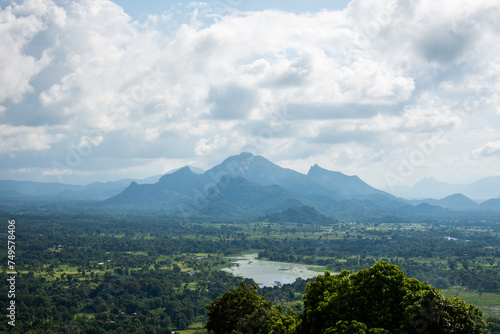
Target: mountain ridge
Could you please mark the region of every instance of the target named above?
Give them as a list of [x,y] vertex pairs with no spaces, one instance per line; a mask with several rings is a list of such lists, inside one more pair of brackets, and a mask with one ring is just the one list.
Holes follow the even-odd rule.
[[414,204],[419,204],[426,203],[434,206],[438,206],[444,208],[459,211],[467,211],[476,210],[480,208],[479,204],[466,196],[460,193],[456,193],[445,197],[441,199],[434,199],[430,198],[421,200],[414,200],[410,202]]
[[[238,208],[245,217],[253,217],[278,212],[283,212],[290,208],[306,206],[314,208],[321,214],[332,217],[353,219],[360,216],[367,218],[373,215],[378,216],[388,214],[394,209],[404,207],[407,203],[386,192],[373,188],[356,176],[349,176],[339,172],[326,170],[316,165],[312,166],[306,175],[293,170],[279,166],[261,156],[255,156],[251,153],[243,152],[238,155],[228,157],[202,174],[196,174],[186,167],[182,168],[171,174],[162,176],[157,184],[142,187],[152,189],[148,191],[142,191],[139,184],[126,191],[136,191],[136,202],[153,207],[158,204],[157,200],[149,197],[162,196],[162,191],[173,191],[181,195],[191,198],[191,203],[184,202],[179,205],[184,207],[178,210],[197,215],[207,212],[217,213],[216,209],[211,209],[216,198],[218,206]],[[114,197],[105,202],[119,204]],[[170,212],[176,208],[166,208]]]
[[[176,215],[203,217],[208,216],[222,218],[254,218],[298,207],[310,207],[323,215],[339,219],[353,220],[404,214],[416,214],[420,215],[468,212],[497,212],[498,201],[492,200],[481,206],[465,195],[457,193],[439,200],[431,199],[408,201],[371,186],[355,175],[346,175],[340,172],[327,170],[314,163],[306,174],[277,165],[263,157],[244,152],[238,155],[231,156],[204,172],[191,166],[185,166],[156,177],[157,182],[145,184],[137,181],[124,180],[106,183],[95,183],[85,186],[74,186],[59,184],[50,184],[52,193],[44,197],[30,196],[24,197],[12,180],[10,189],[2,189],[2,184],[9,183],[0,181],[0,198],[6,197],[9,190],[13,195],[11,201],[46,199],[56,201],[63,197],[65,201],[69,198],[88,201],[90,196],[84,197],[85,192],[91,192],[96,206],[125,212],[136,210],[146,210]],[[33,193],[40,195],[43,184],[35,184]],[[440,182],[434,179],[429,179],[424,182],[433,183]]]
[[443,182],[431,177],[422,179],[411,186],[396,187],[389,191],[397,196],[412,200],[418,200],[430,198],[435,199],[442,199],[453,194],[460,193],[469,198],[478,201],[483,201],[494,198],[500,198],[500,175],[496,176],[488,176],[467,184],[451,184]]

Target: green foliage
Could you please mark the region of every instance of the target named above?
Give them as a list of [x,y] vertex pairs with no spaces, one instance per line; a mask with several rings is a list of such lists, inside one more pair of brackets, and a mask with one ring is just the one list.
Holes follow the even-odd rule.
[[324,276],[318,276],[316,282],[308,284],[307,292],[304,298],[304,305],[305,309],[302,324],[303,333],[319,333],[327,328],[336,326],[337,322],[354,320],[365,323],[374,328],[380,327],[395,331],[401,323],[405,305],[403,303],[408,290],[416,291],[425,287],[416,280],[406,279],[404,273],[395,266],[385,263],[378,263],[369,269],[360,271],[356,274],[352,274],[348,271],[343,271],[338,275],[331,275],[326,271]]
[[363,323],[353,320],[351,321],[341,321],[337,322],[335,326],[330,328],[326,329],[324,333],[327,334],[386,334],[391,333],[385,329],[377,328],[368,329],[367,326]]
[[479,322],[483,312],[473,305],[469,305],[457,298],[447,298],[438,290],[413,278],[409,278],[395,265],[384,262],[379,262],[369,268],[354,274],[344,271],[337,275],[332,275],[327,271],[308,284],[304,300],[304,310],[302,314],[294,314],[284,315],[280,308],[276,308],[262,296],[257,295],[256,288],[249,288],[243,283],[236,289],[221,296],[207,306],[209,319],[206,328],[216,334],[258,333],[263,334],[275,333],[316,334],[326,333],[363,334],[383,334],[396,333],[415,334],[419,333],[442,334],[483,334],[490,333],[485,322]]
[[458,298],[445,298],[440,292],[426,283],[422,283],[415,279],[409,278],[396,266],[385,262],[380,262],[367,269],[352,274],[348,271],[343,271],[337,275],[332,275],[326,271],[324,276],[318,276],[316,281],[308,284],[306,293],[304,297],[304,312],[301,316],[301,322],[297,332],[301,334],[334,333],[450,333],[467,333],[471,334],[490,333],[484,327],[484,323],[478,322],[483,313],[475,306],[466,304]]
[[207,306],[207,313],[209,317],[209,320],[206,325],[207,329],[212,331],[217,334],[220,333],[229,333],[234,329],[238,328],[244,321],[244,319],[249,317],[264,302],[264,298],[256,295],[255,288],[249,289],[244,283],[240,283],[238,288],[230,292],[225,293]]
[[[366,268],[381,260],[397,264],[407,275],[429,283],[440,289],[444,289],[459,285],[465,288],[483,292],[500,293],[500,266],[495,264],[500,255],[500,226],[493,217],[483,222],[449,222],[445,225],[429,224],[381,224],[373,223],[341,224],[332,228],[331,232],[324,232],[312,225],[305,225],[288,233],[288,238],[282,242],[278,241],[269,244],[259,252],[259,257],[275,261],[295,262],[325,266],[331,271],[339,272],[344,269],[356,271]],[[456,241],[444,239],[448,234],[460,239]],[[309,229],[307,237],[297,231]],[[468,263],[467,269],[463,267],[463,263]]]
[[325,330],[325,333],[330,334],[330,333],[341,334],[365,334],[367,330],[367,326],[366,325],[355,320],[351,321],[338,321],[334,327],[329,328]]
[[426,291],[420,291],[408,298],[414,301],[405,311],[405,318],[407,322],[403,324],[403,329],[408,333],[420,333],[424,332],[429,334],[450,333],[462,334],[489,333],[489,331],[484,329],[485,323],[478,322],[482,315],[482,311],[474,305],[468,305],[457,297],[451,298],[444,297],[439,290],[433,289]]
[[292,317],[283,315],[281,309],[273,306],[272,302],[266,301],[264,297],[257,295],[256,291],[256,287],[249,287],[242,281],[237,289],[225,293],[207,306],[207,314],[209,318],[205,328],[216,334],[222,334],[231,333],[235,334],[244,333],[258,333],[262,334],[273,333],[290,333],[289,329],[294,327],[296,320]]
[[[279,224],[242,221],[224,221],[210,222],[193,219],[187,222],[162,216],[120,215],[95,213],[92,207],[75,212],[58,213],[49,203],[39,203],[37,208],[10,209],[0,214],[0,236],[6,241],[7,222],[12,212],[26,212],[18,216],[16,262],[19,275],[16,279],[16,302],[17,314],[16,331],[36,333],[99,333],[165,333],[203,326],[207,319],[205,306],[224,293],[237,287],[241,279],[220,271],[228,262],[223,256],[249,250],[259,250],[260,256],[273,260],[322,265],[333,271],[348,269],[355,272],[385,258],[390,262],[398,264],[407,276],[429,281],[438,288],[454,287],[447,292],[451,296],[459,293],[461,298],[482,307],[500,329],[495,308],[498,304],[500,281],[500,225],[495,217],[484,217],[484,221],[459,220],[429,221],[407,224],[365,222],[329,224],[324,226],[312,224]],[[257,293],[268,299],[258,308],[241,319],[241,326],[261,324],[260,333],[296,333],[299,317],[304,312],[298,307],[297,314],[271,305],[294,305],[306,291],[306,280],[298,280],[292,284],[257,289]],[[402,318],[409,320],[404,328],[408,334],[433,327],[439,332],[450,322],[459,323],[478,316],[478,309],[450,299],[436,298],[432,289],[421,291],[417,289],[414,299],[407,295],[408,303]],[[367,319],[347,319],[329,323],[327,330],[363,330],[368,333],[388,333],[385,329],[372,327]],[[0,308],[6,309],[8,285],[0,288]],[[1,322],[0,333],[10,329],[6,322]],[[460,239],[454,242],[443,238],[449,235]],[[477,295],[483,292],[490,292],[491,301],[484,295]],[[446,316],[435,318],[435,314],[448,312]],[[7,251],[0,259],[7,264]],[[475,299],[468,300],[474,289]]]

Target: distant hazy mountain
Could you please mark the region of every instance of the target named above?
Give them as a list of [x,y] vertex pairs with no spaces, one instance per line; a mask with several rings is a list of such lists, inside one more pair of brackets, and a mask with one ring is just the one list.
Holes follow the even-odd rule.
[[408,199],[422,199],[427,198],[440,199],[453,194],[460,193],[469,198],[480,201],[492,198],[500,198],[500,176],[493,176],[491,177],[483,178],[469,184],[450,184],[439,181],[433,178],[429,178],[423,179],[410,187],[396,187],[392,192],[394,195]]
[[[84,186],[68,185],[56,183],[48,183],[0,181],[0,200],[10,201],[33,200],[66,201],[82,200],[101,201],[94,205],[111,211],[115,210],[125,213],[139,210],[170,215],[221,218],[253,218],[265,216],[275,219],[285,219],[304,216],[310,213],[316,219],[323,219],[321,215],[347,220],[368,219],[378,217],[396,217],[400,215],[421,215],[444,214],[463,211],[474,212],[499,212],[499,200],[489,200],[479,205],[464,194],[454,193],[441,199],[427,199],[415,201],[407,201],[372,187],[356,176],[349,176],[339,172],[327,170],[315,165],[305,174],[281,167],[260,156],[255,156],[249,153],[242,153],[226,159],[221,163],[204,172],[196,167],[186,166],[172,171],[164,175],[136,181],[132,180],[122,180],[114,182],[94,183]],[[449,191],[455,186],[447,185],[433,179],[426,179],[415,185],[413,190],[432,192],[434,188]],[[468,186],[469,191],[477,191],[486,183],[495,183],[497,178],[489,178],[474,183]]]
[[411,202],[415,204],[426,203],[428,204],[458,211],[466,211],[475,210],[479,208],[479,204],[467,197],[462,194],[454,194],[438,200],[436,199],[430,199],[416,200]]
[[318,184],[303,174],[287,168],[283,168],[260,156],[255,156],[249,153],[241,153],[240,155],[229,157],[220,164],[207,171],[207,173],[215,179],[223,177],[242,177],[253,182],[264,185],[278,185],[298,195],[308,199],[316,200],[319,195],[326,201],[330,202],[343,199],[338,189],[330,189]]
[[[348,176],[341,173],[325,170],[316,165],[312,167],[307,175],[281,167],[260,156],[255,156],[249,153],[242,154],[230,157],[202,174],[196,174],[187,166],[169,174],[162,176],[158,182],[152,185],[134,185],[127,188],[124,192],[105,201],[106,205],[126,206],[133,202],[142,207],[146,206],[160,208],[167,212],[190,212],[190,214],[199,215],[210,212],[217,216],[217,210],[224,209],[226,217],[241,214],[247,217],[285,210],[306,205],[313,207],[323,214],[338,217],[367,217],[374,215],[386,214],[387,207],[400,207],[407,204],[394,196],[369,186],[356,176]],[[183,197],[175,198],[170,207],[164,196],[172,199],[171,191]]]
[[178,193],[192,198],[198,195],[204,193],[209,190],[210,184],[210,179],[206,175],[202,174],[198,174],[194,172],[188,166],[181,168],[172,173],[166,174],[159,179],[158,183],[154,184],[155,188],[165,189],[177,192]]
[[438,205],[444,208],[455,209],[475,209],[478,207],[478,203],[474,201],[462,194],[454,194],[449,196],[448,196],[438,201]]
[[461,193],[462,193],[470,198],[475,199],[484,200],[494,198],[500,198],[500,174],[499,176],[495,176],[483,178],[465,186]]
[[96,182],[86,185],[74,185],[59,183],[51,183],[22,181],[0,180],[0,199],[5,201],[20,200],[42,200],[65,201],[76,201],[83,200],[98,201],[103,200],[120,193],[132,182],[143,184],[148,183],[153,183],[158,182],[159,176],[154,176],[142,180],[124,179],[118,181],[102,182]]
[[194,166],[188,165],[182,167],[174,169],[168,172],[167,174],[171,174],[179,170],[179,169],[188,167],[193,173],[198,174],[203,174],[206,172],[202,169]]
[[134,183],[121,193],[105,201],[105,205],[134,205],[142,207],[160,208],[168,212],[188,213],[196,215],[211,213],[216,216],[221,215],[218,210],[224,211],[224,216],[228,217],[240,215],[245,216],[255,216],[285,209],[290,207],[303,205],[300,197],[277,185],[263,185],[255,183],[241,177],[225,177],[215,182],[208,173],[196,174],[188,167],[184,167],[171,174],[164,175],[156,184],[148,185],[139,185]]
[[379,205],[386,206],[392,201],[396,201],[392,205],[398,206],[406,204],[401,202],[399,204],[396,197],[388,193],[376,189],[363,182],[358,176],[348,176],[339,172],[329,171],[316,165],[312,166],[307,175],[285,168],[279,166],[260,156],[255,156],[249,153],[242,153],[242,154],[228,158],[220,164],[206,172],[215,178],[219,178],[223,175],[235,177],[239,176],[256,183],[266,185],[278,185],[310,201],[326,203],[330,204],[341,200],[350,199],[368,199]]
[[[119,193],[130,183],[130,180],[124,180],[123,182],[93,183],[87,186],[62,184],[63,183],[49,183],[21,181],[0,180],[0,198],[5,201],[18,200],[54,200],[61,201],[84,200],[102,200]],[[15,197],[11,197],[11,193],[16,193]]]
[[352,198],[362,197],[366,195],[380,194],[389,195],[386,193],[376,189],[363,182],[358,176],[348,176],[340,172],[326,170],[316,164],[309,169],[307,177],[327,187],[332,190],[340,193],[344,197],[354,197]]
[[368,200],[381,207],[392,207],[390,208],[400,207],[406,205],[407,203],[386,192],[374,188],[363,181],[357,176],[348,176],[339,172],[326,170],[320,167],[317,164],[311,167],[307,175],[309,179],[314,180],[317,184],[327,188],[339,194],[342,199],[351,199]]
[[459,192],[457,187],[437,180],[434,178],[425,178],[410,187],[406,186],[398,187],[394,188],[391,192],[392,194],[408,199],[425,199],[429,198],[438,199],[443,198],[449,195]]
[[0,180],[0,188],[2,192],[14,192],[21,195],[28,196],[32,196],[51,195],[56,194],[63,191],[74,191],[83,190],[85,186],[74,185],[70,185],[59,183],[47,183],[24,181]]
[[438,215],[445,214],[449,213],[449,210],[441,207],[440,206],[432,205],[428,203],[421,203],[415,206],[409,205],[400,209],[402,213],[418,215]]
[[[149,207],[153,206],[158,207],[173,207],[181,205],[181,204],[190,202],[190,198],[175,191],[166,189],[158,186],[158,183],[154,184],[144,184],[140,185],[133,181],[127,188],[120,193],[104,201],[107,204],[132,206],[141,207]],[[166,211],[172,211],[171,209]]]
[[483,202],[480,204],[480,208],[483,210],[489,211],[497,213],[500,213],[500,198],[494,198],[496,199],[491,199]]
[[[167,174],[155,184],[144,184],[140,185],[134,182],[121,193],[102,202],[102,206],[115,210],[122,211],[131,209],[163,212],[167,214],[193,216],[213,216],[223,218],[239,218],[252,216],[252,212],[247,212],[226,200],[219,192],[198,195],[195,191],[191,196],[189,186],[181,187],[182,181],[186,181],[192,185],[197,185],[199,175],[192,172],[187,167],[179,170],[171,174]],[[180,180],[178,183],[168,182],[174,179]],[[168,189],[172,185],[176,190]],[[184,194],[179,193],[177,190],[182,191]]]

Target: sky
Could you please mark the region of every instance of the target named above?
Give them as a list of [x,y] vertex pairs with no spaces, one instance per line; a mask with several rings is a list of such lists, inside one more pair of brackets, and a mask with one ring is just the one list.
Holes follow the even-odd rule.
[[187,164],[207,169],[242,151],[260,155],[281,166],[306,173],[313,164],[350,175],[357,175],[372,186],[388,190],[430,177],[450,183],[464,183],[500,173],[500,3],[496,0],[462,0],[296,1],[274,0],[164,1],[48,0],[0,1],[0,179],[23,180],[80,184],[129,178],[139,179],[162,174]]

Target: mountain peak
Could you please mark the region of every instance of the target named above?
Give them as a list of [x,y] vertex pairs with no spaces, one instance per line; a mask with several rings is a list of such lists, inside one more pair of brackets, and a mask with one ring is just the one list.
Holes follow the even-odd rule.
[[238,155],[233,157],[237,160],[241,162],[245,162],[247,163],[255,161],[256,157],[251,153],[247,152],[243,152]]
[[326,177],[324,176],[343,178],[351,178],[353,177],[349,176],[337,171],[331,171],[321,167],[317,164],[313,165],[315,166],[310,167],[309,171],[307,175],[310,176],[321,176]]
[[311,166],[308,172],[308,176],[310,174],[323,172],[327,171],[329,171],[321,167],[317,164],[313,164],[315,165]]
[[444,198],[439,201],[440,204],[444,204],[449,206],[453,205],[457,207],[466,207],[473,206],[473,207],[477,206],[477,203],[471,199],[460,193],[455,193]]
[[442,199],[448,199],[446,198],[453,199],[470,199],[464,195],[460,193],[457,193],[447,196],[444,198]]
[[281,169],[281,167],[275,165],[271,162],[261,156],[256,156],[251,153],[247,152],[243,152],[238,155],[231,156],[227,158],[220,164],[214,167],[207,172],[216,174],[222,171],[228,173],[233,177],[238,176],[246,177],[255,170],[260,170],[263,168],[268,168],[272,166],[274,168]]
[[378,195],[378,199],[388,200],[391,201],[393,196],[389,194],[372,187],[360,179],[358,176],[354,175],[350,176],[337,171],[331,171],[323,168],[316,164],[311,167],[307,175],[307,177],[315,181],[322,186],[330,188],[332,190],[336,190],[345,197],[351,198],[366,199],[374,200]]
[[250,158],[255,156],[251,153],[249,152],[241,152],[239,156],[243,158]]
[[185,166],[172,172],[171,172],[164,175],[160,178],[159,183],[164,183],[171,179],[173,177],[177,178],[181,178],[190,177],[194,175],[199,175],[195,173],[194,173],[189,166]]
[[324,169],[322,168],[317,164],[315,164],[309,168],[311,169],[310,170],[320,169]]
[[414,186],[418,186],[419,185],[423,186],[434,185],[441,185],[445,183],[441,181],[440,181],[433,177],[426,177],[428,178],[424,178],[414,184]]
[[191,169],[189,166],[185,166],[172,173],[173,174],[182,175],[186,175],[195,174]]

